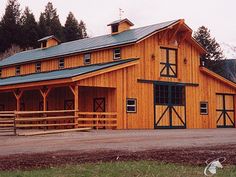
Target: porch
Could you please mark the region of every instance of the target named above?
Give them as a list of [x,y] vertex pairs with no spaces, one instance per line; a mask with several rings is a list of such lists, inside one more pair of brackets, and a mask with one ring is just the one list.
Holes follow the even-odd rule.
[[17,89],[10,91],[0,93],[0,132],[6,132],[7,130],[16,132],[21,129],[41,129],[45,130],[60,129],[85,128],[104,129],[116,129],[117,125],[116,88],[95,87],[72,85],[62,85],[58,86],[46,86],[35,88],[31,88]]

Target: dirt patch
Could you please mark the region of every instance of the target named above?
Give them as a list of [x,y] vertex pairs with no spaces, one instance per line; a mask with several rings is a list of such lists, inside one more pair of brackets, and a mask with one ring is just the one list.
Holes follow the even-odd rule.
[[211,147],[194,148],[170,149],[164,149],[141,151],[137,152],[123,151],[116,151],[112,150],[106,151],[93,151],[89,152],[73,151],[64,151],[50,152],[30,154],[20,154],[4,156],[0,156],[0,170],[32,169],[45,168],[63,165],[68,164],[78,164],[92,162],[92,163],[101,162],[128,161],[126,160],[153,160],[162,162],[181,163],[193,165],[205,165],[205,161],[208,159],[213,159],[225,156],[226,160],[224,164],[236,165],[236,144],[232,145],[223,145]]

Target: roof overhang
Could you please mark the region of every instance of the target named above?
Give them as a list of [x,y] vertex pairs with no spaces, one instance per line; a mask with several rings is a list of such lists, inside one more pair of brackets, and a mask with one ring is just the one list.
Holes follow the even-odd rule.
[[236,89],[236,83],[233,82],[227,79],[226,79],[223,77],[208,69],[204,67],[200,67],[200,71],[209,76],[229,86],[235,89]]

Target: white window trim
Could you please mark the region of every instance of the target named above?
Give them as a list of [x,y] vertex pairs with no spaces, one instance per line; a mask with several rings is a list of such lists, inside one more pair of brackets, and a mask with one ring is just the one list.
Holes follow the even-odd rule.
[[[137,99],[135,98],[127,98],[126,101],[126,112],[129,113],[136,113],[137,111]],[[134,101],[134,105],[128,105],[128,102],[129,100]],[[129,112],[128,107],[133,107],[134,109],[134,111],[130,111]]]
[[[60,69],[64,69],[65,67],[65,63],[64,58],[60,58],[62,59],[59,59],[58,68]],[[61,66],[63,63],[63,67]]]
[[[87,64],[91,64],[91,53],[87,53],[85,54],[84,55],[84,64],[87,65]],[[86,62],[86,60],[88,60],[89,58],[89,62]],[[90,58],[87,57],[88,55],[89,57]]]
[[[118,60],[121,59],[121,53],[121,48],[117,48],[113,49],[113,58],[114,60]],[[117,53],[114,51],[119,50],[119,54],[120,56],[118,57],[116,57]]]
[[[203,115],[208,115],[208,102],[204,101],[201,101],[200,104],[200,114]],[[202,104],[205,104],[207,106],[205,107],[201,107]],[[203,113],[202,110],[206,110],[206,113]]]

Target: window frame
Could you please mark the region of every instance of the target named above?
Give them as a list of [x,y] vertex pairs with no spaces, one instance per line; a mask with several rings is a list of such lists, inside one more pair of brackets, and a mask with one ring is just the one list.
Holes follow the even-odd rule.
[[[207,110],[209,109],[208,102],[206,101],[200,101],[200,115],[208,115],[209,111]],[[206,106],[207,107],[202,107],[202,104],[205,104]],[[206,110],[206,112],[202,112],[202,110]]]
[[181,106],[185,106],[186,102],[185,93],[185,86],[183,85],[175,85],[161,84],[157,84],[159,85],[155,85],[154,89],[155,93],[155,104],[158,105],[164,105]]
[[[160,72],[160,76],[163,77],[168,77],[177,78],[178,76],[178,64],[177,66],[178,58],[178,49],[176,48],[164,47],[160,47],[160,50],[165,50],[166,56],[166,62],[160,62],[160,66],[164,66],[159,68],[161,69]],[[169,51],[175,51],[175,64],[169,62],[170,58]],[[174,75],[170,75],[170,71],[171,71],[175,74]],[[174,66],[175,68],[175,72],[173,69],[171,66]],[[166,74],[161,73],[164,71],[165,71],[166,69]]]
[[[84,60],[84,65],[92,64],[91,63],[91,53],[85,53],[83,58]],[[86,58],[86,56],[88,56],[89,54],[89,58]],[[89,59],[89,62],[85,61]]]
[[119,31],[119,24],[113,24],[111,27],[112,33],[118,33]]
[[[137,113],[137,98],[127,98],[126,101],[126,112],[129,113]],[[128,102],[129,101],[134,101],[134,104],[133,105],[129,105]],[[134,111],[131,111],[127,108],[130,107],[134,108]]]
[[17,76],[21,75],[21,65],[20,67],[19,65],[15,67],[15,75]]
[[41,71],[41,62],[37,62],[36,64],[35,62],[35,71],[36,73],[40,73]]
[[[117,48],[113,49],[113,60],[117,60],[121,59],[121,48]],[[119,54],[116,53],[117,50],[119,50]],[[118,55],[119,55],[119,57],[115,56]]]
[[64,58],[60,58],[58,61],[58,68],[60,69],[64,69],[65,67],[65,62]]

